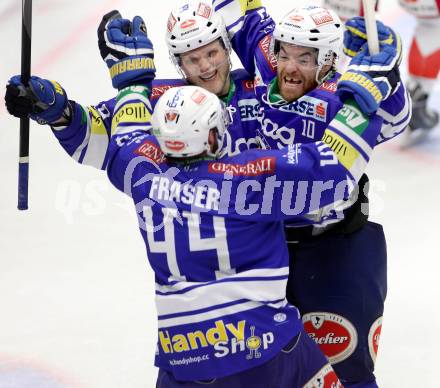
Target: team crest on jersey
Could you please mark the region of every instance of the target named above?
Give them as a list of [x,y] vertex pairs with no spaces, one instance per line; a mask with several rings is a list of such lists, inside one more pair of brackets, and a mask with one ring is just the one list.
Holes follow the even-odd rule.
[[146,140],[133,152],[138,155],[143,156],[151,160],[157,164],[159,164],[165,161],[165,156],[161,150],[159,146],[147,140]]
[[276,58],[271,52],[270,47],[271,39],[270,35],[268,35],[259,42],[259,47],[262,52],[265,59],[272,71],[275,71],[277,67],[277,62]]
[[349,320],[339,315],[327,312],[314,312],[306,314],[302,318],[306,332],[308,333],[311,339],[315,341],[332,364],[340,362],[348,358],[354,351],[357,345],[358,339],[357,332],[355,328]]
[[343,387],[336,374],[330,364],[326,364],[321,370],[312,377],[312,379],[307,382],[302,388],[341,388]]
[[374,363],[375,361],[377,356],[380,338],[382,326],[382,317],[379,317],[372,325],[369,332],[368,339],[369,349],[370,355]]
[[315,23],[316,26],[320,26],[331,23],[333,22],[333,18],[329,11],[323,9],[313,14],[311,14],[311,17]]
[[197,15],[198,15],[207,19],[208,19],[211,13],[211,7],[208,5],[204,3],[199,3],[199,5],[197,11]]

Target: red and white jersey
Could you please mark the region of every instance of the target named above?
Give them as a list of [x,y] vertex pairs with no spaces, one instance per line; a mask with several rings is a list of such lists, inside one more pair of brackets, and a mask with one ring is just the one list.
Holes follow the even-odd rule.
[[413,39],[410,49],[408,58],[409,72],[410,75],[419,79],[419,83],[424,78],[424,82],[423,89],[427,92],[433,87],[432,83],[437,79],[440,69],[440,45],[437,37],[440,35],[440,17],[434,18],[420,18],[418,17]]
[[[322,0],[323,7],[331,9],[335,11],[342,20],[346,20],[356,16],[363,16],[363,11],[362,0]],[[376,0],[376,9],[378,4],[378,0]]]
[[440,0],[399,0],[399,4],[408,12],[418,18],[435,18],[440,17]]

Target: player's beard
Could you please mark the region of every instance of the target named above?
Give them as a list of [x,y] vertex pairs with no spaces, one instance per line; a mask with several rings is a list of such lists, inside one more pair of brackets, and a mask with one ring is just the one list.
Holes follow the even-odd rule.
[[316,75],[316,68],[310,71],[304,72],[299,71],[291,72],[287,72],[282,69],[278,70],[278,77],[277,79],[279,91],[284,100],[288,102],[295,101],[315,88],[316,88],[317,84],[315,77]]

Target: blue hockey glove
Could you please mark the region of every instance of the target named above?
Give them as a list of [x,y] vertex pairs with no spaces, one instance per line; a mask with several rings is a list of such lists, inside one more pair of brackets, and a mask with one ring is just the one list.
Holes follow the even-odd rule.
[[34,76],[30,78],[28,87],[21,82],[21,77],[17,75],[11,78],[6,88],[5,100],[7,109],[10,114],[20,118],[25,118],[29,117],[41,124],[53,123],[63,117],[67,118],[70,111],[68,105],[68,100],[65,91],[57,82],[47,80]]
[[[367,36],[364,18],[359,16],[347,20],[345,24],[346,28],[344,32],[343,50],[346,55],[353,57],[358,53],[367,40]],[[392,44],[396,42],[396,33],[389,27],[385,25],[380,21],[376,21],[379,43],[382,44]]]
[[[349,98],[354,98],[362,111],[366,114],[371,114],[377,110],[381,102],[389,96],[398,86],[400,82],[399,61],[399,50],[392,44],[380,44],[380,53],[370,56],[367,43],[364,43],[360,51],[351,61],[345,73],[344,72],[338,82],[337,93],[343,102]],[[401,46],[400,38],[396,35],[397,45]]]
[[148,37],[144,21],[140,16],[135,16],[132,22],[126,19],[122,19],[118,11],[112,11],[104,16],[98,28],[98,43],[101,55],[109,68],[112,81],[113,87],[120,90],[128,86],[143,85],[151,89],[151,83],[155,76],[154,53],[152,43]]

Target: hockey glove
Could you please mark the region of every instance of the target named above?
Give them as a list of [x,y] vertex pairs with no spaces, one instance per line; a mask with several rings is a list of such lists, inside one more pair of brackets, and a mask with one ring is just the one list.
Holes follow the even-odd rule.
[[47,80],[34,76],[30,78],[28,87],[21,82],[21,77],[17,75],[11,78],[6,88],[5,100],[7,109],[10,114],[19,118],[25,118],[29,117],[41,124],[53,123],[63,117],[68,120],[70,117],[70,109],[65,91],[57,82]]
[[366,42],[359,53],[351,61],[346,71],[339,80],[337,88],[337,95],[344,101],[349,98],[354,98],[363,112],[368,115],[374,113],[378,108],[381,102],[389,96],[400,83],[400,75],[398,65],[398,56],[396,48],[392,45],[386,44],[381,44],[379,53],[375,55],[370,55]]
[[[350,57],[353,57],[358,54],[362,47],[367,41],[367,36],[365,24],[365,19],[362,17],[353,17],[345,22],[346,29],[344,33],[343,49],[344,53]],[[394,46],[398,52],[397,54],[399,58],[398,63],[400,65],[402,54],[402,47],[400,37],[389,27],[385,25],[380,21],[376,21],[379,43],[383,45],[388,44]]]
[[128,86],[143,85],[151,89],[151,83],[155,76],[155,71],[153,45],[147,35],[147,31],[143,19],[139,16],[135,16],[132,22],[126,19],[122,19],[118,11],[112,11],[104,16],[98,28],[98,43],[101,55],[109,68],[112,81],[113,87],[120,90]]

